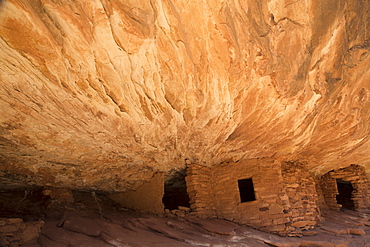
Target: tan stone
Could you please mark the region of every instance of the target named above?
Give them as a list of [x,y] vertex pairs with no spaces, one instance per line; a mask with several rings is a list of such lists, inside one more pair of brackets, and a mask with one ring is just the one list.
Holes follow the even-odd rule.
[[1,226],[0,228],[0,232],[3,233],[12,232],[16,232],[19,228],[19,226],[13,225],[4,225],[6,226]]
[[350,165],[350,166],[343,168],[331,171],[322,176],[320,182],[323,195],[326,204],[333,210],[338,210],[343,206],[337,203],[336,195],[339,195],[336,180],[339,178],[350,182],[356,189],[352,194],[352,199],[354,202],[354,209],[357,211],[364,211],[365,213],[370,212],[370,206],[369,191],[370,185],[366,175],[364,167],[357,165]]
[[[0,17],[0,62],[2,83],[0,88],[2,157],[0,170],[23,177],[22,183],[44,186],[122,191],[133,189],[139,181],[150,181],[153,170],[164,172],[197,162],[209,166],[246,159],[256,159],[273,156],[279,160],[292,159],[307,160],[310,172],[320,175],[345,164],[358,163],[369,169],[368,109],[369,77],[369,58],[366,54],[366,33],[361,25],[366,17],[368,2],[351,1],[344,5],[312,1],[300,1],[283,8],[277,1],[247,1],[242,4],[218,1],[189,3],[160,1],[150,4],[146,1],[130,1],[120,4],[110,1],[69,1],[63,2],[43,1],[37,4],[30,0],[2,2]],[[17,182],[3,175],[4,182],[13,183]],[[89,9],[87,15],[75,14]],[[249,6],[250,12],[241,6]]]
[[288,222],[290,222],[290,219],[288,218],[283,217],[285,218],[278,218],[273,220],[273,224],[276,225],[282,225]]
[[32,241],[36,242],[38,237],[39,237],[41,229],[40,231],[40,227],[42,226],[38,226],[33,224],[26,224],[26,227],[22,230],[20,238],[22,243],[32,242]]
[[190,208],[189,207],[179,206],[178,205],[178,209],[185,212],[190,212]]
[[354,229],[350,229],[349,232],[351,234],[363,236],[367,234],[366,233],[363,229],[356,228]]
[[317,222],[315,221],[298,221],[291,224],[293,225],[291,226],[295,227],[299,227],[299,228],[307,226],[313,226],[317,224]]
[[[206,182],[208,186],[193,188],[189,192],[191,208],[198,213],[196,215],[205,217],[210,215],[232,220],[236,222],[249,225],[267,231],[272,227],[274,232],[285,235],[289,233],[295,235],[300,234],[295,227],[285,227],[289,222],[305,221],[302,226],[303,227],[311,221],[316,225],[320,218],[316,203],[317,199],[315,181],[310,177],[310,173],[305,165],[298,162],[282,162],[281,167],[272,159],[261,159],[257,160],[242,160],[237,163],[230,163],[228,167],[220,165],[216,165],[211,169],[207,171],[209,179]],[[246,193],[238,186],[238,179],[252,178],[256,200],[246,201],[241,202],[241,197],[242,193]],[[198,182],[198,175],[189,172],[186,180],[189,185]],[[220,181],[219,177],[223,177],[226,173],[228,180]],[[260,175],[270,173],[269,177]],[[198,166],[190,166],[189,169],[193,169]],[[206,216],[205,212],[214,212]],[[281,232],[275,229],[279,229],[283,226]],[[275,168],[270,165],[275,163]],[[301,181],[299,185],[296,181]]]
[[9,218],[7,219],[6,220],[6,224],[20,225],[18,224],[23,223],[23,219],[19,218]]
[[111,199],[115,201],[123,206],[131,209],[140,210],[144,212],[148,212],[160,214],[164,214],[164,206],[162,202],[163,195],[164,191],[164,177],[163,173],[157,173],[152,178],[149,183],[144,184],[135,191],[130,191],[119,193],[115,193],[108,196]]
[[[370,206],[368,193],[363,183],[370,168],[369,108],[370,76],[368,49],[369,32],[365,32],[370,8],[368,1],[330,1],[297,1],[293,3],[247,0],[242,3],[231,1],[147,1],[49,1],[20,0],[16,1],[1,1],[0,16],[0,183],[7,186],[41,186],[51,188],[63,188],[44,192],[57,201],[74,202],[70,188],[123,193],[115,199],[140,210],[163,212],[161,182],[152,180],[156,174],[189,167],[189,193],[193,209],[207,211],[207,215],[230,217],[242,223],[249,220],[248,211],[267,218],[268,212],[259,210],[264,204],[275,205],[268,210],[273,215],[283,213],[294,221],[310,212],[318,219],[316,203],[315,183],[310,175],[318,177],[334,170],[332,180],[323,181],[323,202],[335,211],[341,207],[336,203],[335,177],[356,181],[361,191],[355,194],[356,209],[365,212]],[[241,202],[236,182],[252,175],[254,179],[256,201]],[[346,170],[334,171],[354,163],[363,165],[363,173],[350,174]]]
[[277,204],[273,204],[269,206],[269,213],[270,215],[281,214],[283,211],[283,207]]
[[[74,202],[74,198],[71,190],[67,189],[59,188],[51,188],[50,197],[55,200],[61,202],[66,203],[70,203]],[[46,194],[50,193],[49,192],[49,190],[46,190]]]

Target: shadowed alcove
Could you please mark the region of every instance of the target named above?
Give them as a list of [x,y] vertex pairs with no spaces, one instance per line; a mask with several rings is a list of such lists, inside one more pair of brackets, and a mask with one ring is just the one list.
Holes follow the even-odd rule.
[[349,210],[354,210],[354,202],[352,198],[352,193],[354,189],[351,183],[352,182],[341,180],[343,179],[337,179],[336,182],[337,182],[338,194],[336,195],[337,203],[342,205],[342,208],[351,209]]
[[[0,0],[0,247],[21,245],[32,240],[27,247],[70,246],[264,246],[363,246],[370,232],[370,129],[370,0],[279,1],[275,0],[211,1],[144,1]],[[290,237],[308,237],[303,241],[270,237],[270,233]],[[348,229],[350,224],[362,223],[357,230]],[[359,216],[362,221],[346,218],[345,214]],[[26,239],[21,229],[35,233]],[[363,214],[369,214],[369,219],[361,218]]]
[[327,173],[322,177],[320,182],[323,195],[326,203],[329,208],[333,210],[340,210],[341,208],[348,209],[361,212],[369,212],[369,208],[370,202],[368,195],[369,191],[369,182],[366,176],[365,170],[362,166],[353,164],[349,166],[344,168],[332,170]]
[[174,170],[170,172],[165,176],[164,193],[163,199],[162,199],[165,209],[173,210],[178,208],[178,206],[190,207],[189,198],[186,187],[186,183],[185,179],[186,173],[186,169],[183,169],[178,171]]

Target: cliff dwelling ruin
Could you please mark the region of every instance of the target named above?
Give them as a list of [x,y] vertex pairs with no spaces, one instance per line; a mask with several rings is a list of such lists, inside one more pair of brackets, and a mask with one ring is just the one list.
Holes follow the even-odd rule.
[[225,245],[254,243],[250,236],[261,236],[257,243],[271,246],[279,242],[300,241],[296,246],[318,245],[326,235],[333,246],[365,246],[370,244],[370,146],[370,0],[323,0],[319,1],[261,0],[186,1],[182,0],[103,0],[99,1],[81,0],[7,0],[0,3],[0,245],[11,246],[30,244],[37,246],[81,246],[81,242],[98,241],[90,246],[151,246],[138,232],[146,232],[156,244],[209,245]]
[[329,208],[333,210],[338,210],[343,207],[351,210],[355,210],[361,212],[369,213],[370,207],[370,193],[369,181],[366,175],[364,168],[360,166],[356,165],[351,165],[351,166],[344,168],[334,170],[327,173],[321,178],[320,182],[325,201]]

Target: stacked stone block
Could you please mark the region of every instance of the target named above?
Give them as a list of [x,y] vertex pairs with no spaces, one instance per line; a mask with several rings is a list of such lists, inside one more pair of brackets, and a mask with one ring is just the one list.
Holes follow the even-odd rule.
[[[278,165],[273,160],[260,159],[256,160],[241,161],[233,164],[223,164],[213,168],[212,179],[212,183],[214,188],[217,212],[218,217],[249,225],[260,230],[271,232],[281,233],[286,231],[286,224],[289,220],[284,205],[284,193],[283,188],[279,182],[281,178]],[[248,202],[241,202],[238,184],[238,180],[245,179],[251,178],[253,182],[256,200]]]
[[324,175],[321,179],[321,183],[322,189],[326,202],[330,209],[335,210],[339,210],[341,207],[341,205],[337,203],[336,198],[338,191],[336,179],[340,179],[351,182],[354,189],[352,193],[352,199],[354,202],[354,209],[359,212],[370,213],[370,190],[369,181],[366,175],[364,167],[357,165],[350,165],[350,166],[336,170],[331,171]]
[[337,184],[335,179],[331,177],[329,173],[328,173],[324,175],[323,175],[320,181],[320,183],[322,191],[325,201],[326,205],[332,210],[340,210],[341,206],[341,205],[337,203],[336,197],[339,193],[338,192]]
[[[220,164],[211,168],[194,165],[189,166],[187,179],[188,193],[190,198],[191,208],[196,211],[199,216],[207,217],[209,215],[233,221],[238,223],[245,224],[264,231],[276,233],[284,236],[288,235],[293,236],[301,235],[303,230],[307,230],[317,225],[320,218],[319,212],[316,204],[317,198],[314,181],[310,176],[308,171],[301,165],[297,168],[291,168],[291,163],[286,163],[282,173],[281,163],[271,159],[255,159],[253,160],[246,160],[235,163],[228,163]],[[256,201],[241,202],[238,180],[249,179],[251,178],[253,182]]]
[[188,166],[187,171],[186,183],[187,185],[187,192],[189,196],[190,202],[190,207],[193,213],[199,217],[205,218],[214,217],[216,216],[213,194],[213,189],[211,185],[211,171],[209,167],[206,167],[195,164]]
[[290,233],[295,233],[299,234],[303,231],[313,229],[321,221],[320,212],[318,206],[318,195],[316,191],[316,183],[303,163],[296,162],[282,162],[282,173],[283,181],[289,201],[289,209],[291,212],[291,219],[289,225],[291,226]]
[[20,218],[0,218],[0,246],[18,246],[24,244],[29,244],[36,243],[44,223],[43,221],[31,222],[25,222]]

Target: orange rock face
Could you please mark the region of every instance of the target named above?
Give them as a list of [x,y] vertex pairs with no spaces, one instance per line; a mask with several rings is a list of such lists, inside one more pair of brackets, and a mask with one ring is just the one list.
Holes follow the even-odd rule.
[[348,0],[301,1],[277,0],[255,1],[250,0],[168,1],[161,0],[97,1],[8,0],[0,2],[0,158],[1,183],[5,185],[34,185],[118,191],[137,188],[145,181],[149,181],[157,171],[165,172],[185,166],[186,161],[211,166],[223,162],[270,157],[282,161],[296,160],[307,164],[312,174],[320,175],[334,168],[357,164],[370,168],[369,120],[370,116],[370,30],[370,5],[368,1]]

